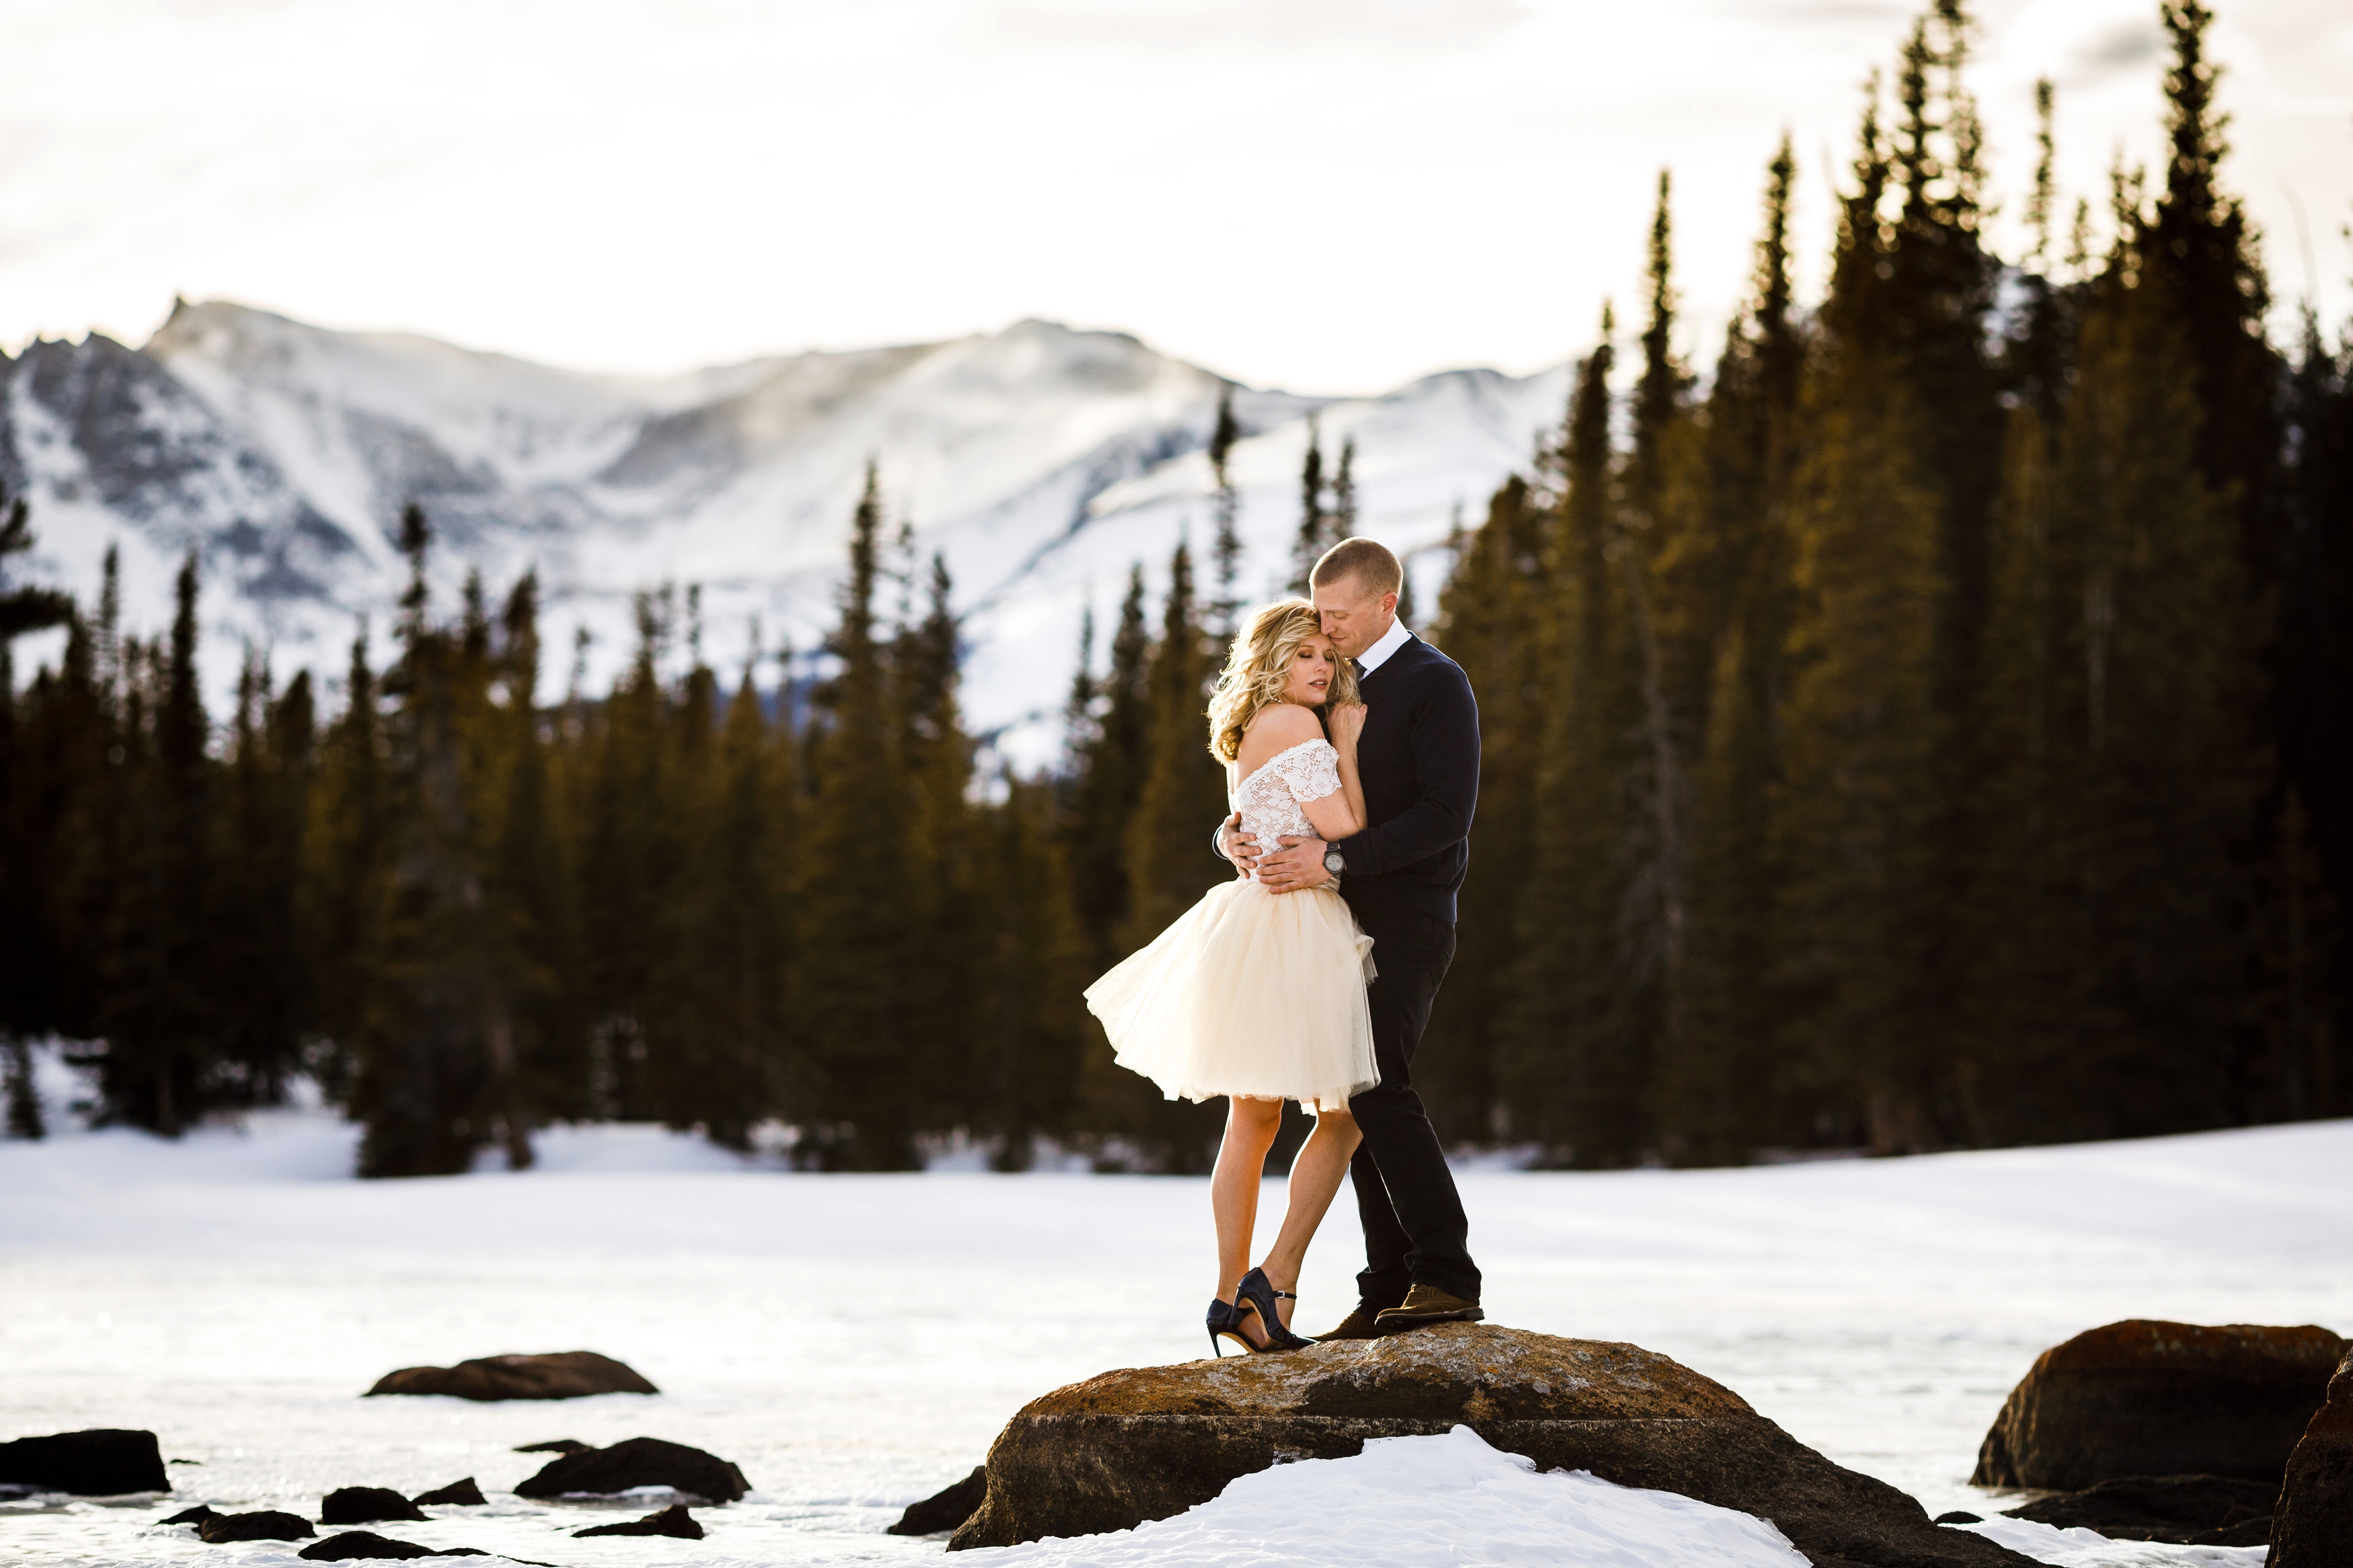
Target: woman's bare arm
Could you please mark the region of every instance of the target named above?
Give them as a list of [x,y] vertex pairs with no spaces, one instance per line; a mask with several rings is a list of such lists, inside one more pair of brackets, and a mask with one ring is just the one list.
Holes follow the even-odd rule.
[[1367,816],[1357,763],[1357,741],[1366,709],[1361,704],[1336,706],[1331,714],[1330,739],[1337,756],[1337,768],[1342,786],[1339,793],[1303,804],[1302,809],[1320,837],[1328,843],[1351,837],[1364,830]]

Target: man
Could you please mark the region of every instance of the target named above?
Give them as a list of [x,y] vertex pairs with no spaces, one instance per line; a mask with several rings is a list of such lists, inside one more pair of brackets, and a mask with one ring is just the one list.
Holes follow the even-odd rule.
[[1363,1140],[1350,1168],[1366,1244],[1366,1267],[1358,1276],[1359,1303],[1325,1339],[1366,1339],[1441,1321],[1482,1320],[1481,1275],[1467,1249],[1467,1220],[1441,1147],[1410,1079],[1409,1066],[1455,949],[1456,899],[1468,864],[1467,838],[1476,802],[1481,752],[1476,705],[1467,676],[1453,661],[1413,635],[1395,616],[1403,572],[1396,555],[1372,540],[1352,537],[1331,549],[1312,570],[1310,588],[1325,634],[1356,666],[1367,716],[1357,751],[1369,826],[1337,844],[1284,837],[1276,847],[1258,846],[1232,816],[1219,830],[1219,852],[1274,892],[1335,885],[1373,943],[1377,977],[1367,992],[1380,1083],[1349,1102]]

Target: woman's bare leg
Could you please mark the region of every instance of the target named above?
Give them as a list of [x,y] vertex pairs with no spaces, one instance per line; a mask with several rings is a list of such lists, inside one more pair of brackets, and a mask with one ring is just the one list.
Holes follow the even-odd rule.
[[[1211,1197],[1217,1240],[1220,1299],[1230,1300],[1247,1270],[1265,1160],[1281,1124],[1282,1101],[1236,1097],[1229,1099],[1229,1117],[1212,1176]],[[1240,1331],[1254,1342],[1264,1343],[1266,1337],[1252,1313],[1245,1320]]]
[[[1313,1131],[1294,1160],[1289,1177],[1287,1207],[1281,1231],[1261,1266],[1277,1290],[1295,1291],[1305,1252],[1346,1173],[1362,1137],[1352,1116],[1344,1110],[1319,1112]],[[1285,1326],[1290,1323],[1295,1300],[1278,1300]]]

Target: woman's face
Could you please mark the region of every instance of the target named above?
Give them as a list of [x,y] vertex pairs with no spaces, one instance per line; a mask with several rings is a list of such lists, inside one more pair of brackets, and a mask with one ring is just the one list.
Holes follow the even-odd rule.
[[1318,633],[1308,636],[1298,647],[1290,665],[1288,682],[1284,695],[1287,701],[1313,708],[1321,708],[1328,699],[1335,668],[1334,646],[1330,638]]

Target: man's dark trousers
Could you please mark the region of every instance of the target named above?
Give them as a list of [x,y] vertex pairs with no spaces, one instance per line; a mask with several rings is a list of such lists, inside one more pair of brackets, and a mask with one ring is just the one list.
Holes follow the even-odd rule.
[[1439,1140],[1410,1079],[1409,1067],[1455,950],[1455,925],[1414,907],[1406,899],[1379,896],[1370,889],[1350,901],[1358,924],[1373,940],[1377,977],[1366,992],[1380,1083],[1350,1100],[1350,1109],[1364,1137],[1350,1167],[1366,1244],[1367,1267],[1358,1275],[1359,1303],[1374,1310],[1399,1305],[1417,1281],[1474,1302],[1480,1299],[1481,1275],[1469,1255],[1467,1218]]

